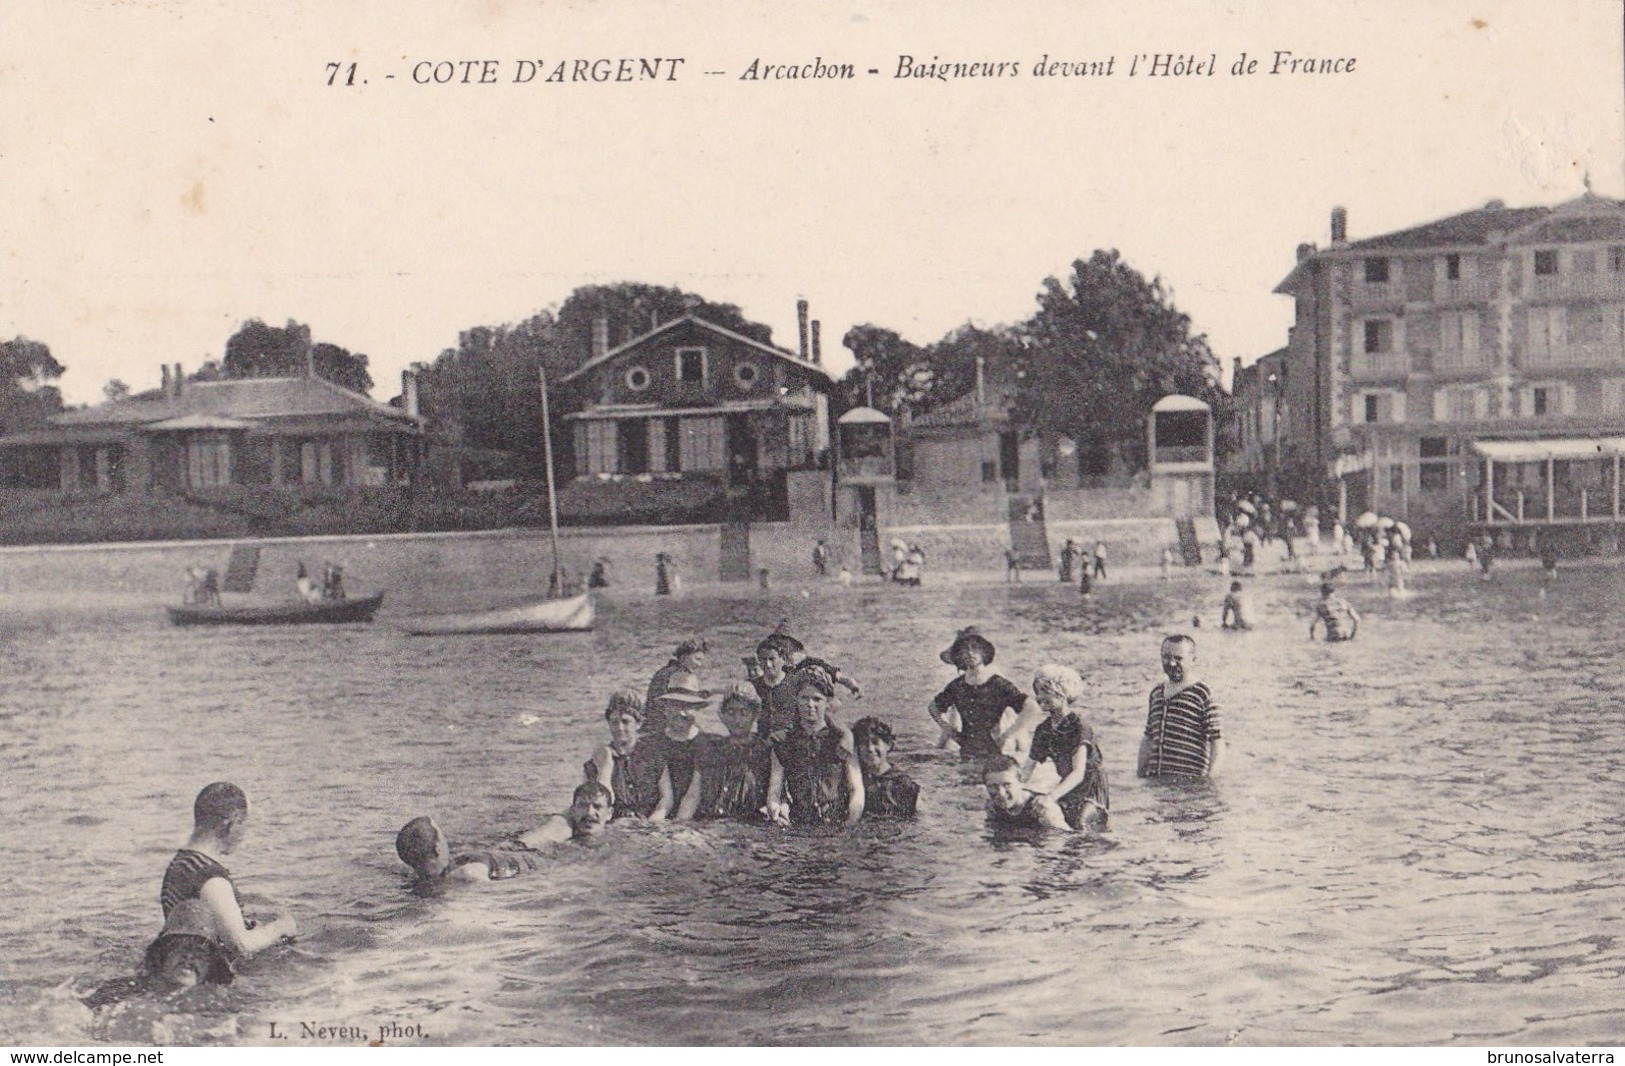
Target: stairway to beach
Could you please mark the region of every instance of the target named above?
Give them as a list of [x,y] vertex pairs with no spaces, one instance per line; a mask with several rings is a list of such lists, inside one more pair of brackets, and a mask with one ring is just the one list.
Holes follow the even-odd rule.
[[1052,563],[1044,517],[1042,497],[1011,496],[1009,506],[1009,522],[1011,546],[1022,570],[1048,570]]
[[221,586],[222,591],[234,593],[247,593],[252,591],[257,575],[261,550],[259,545],[233,545]]

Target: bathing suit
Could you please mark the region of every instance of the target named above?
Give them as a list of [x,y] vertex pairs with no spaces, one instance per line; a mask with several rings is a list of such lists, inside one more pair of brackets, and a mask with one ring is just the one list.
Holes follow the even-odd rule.
[[227,984],[233,980],[234,975],[229,954],[214,932],[212,917],[199,899],[178,901],[171,910],[163,930],[145,951],[142,972],[172,988],[189,987],[204,983]]
[[965,758],[985,759],[1000,753],[998,741],[999,725],[1004,710],[1009,707],[1018,715],[1027,698],[1011,681],[996,673],[979,685],[970,685],[961,677],[954,678],[935,698],[935,704],[940,714],[952,709],[958,710],[962,727],[954,736]]
[[1034,761],[1051,760],[1059,779],[1065,780],[1075,769],[1075,757],[1080,748],[1087,753],[1087,767],[1082,781],[1057,801],[1069,825],[1075,829],[1082,828],[1088,805],[1092,803],[1099,809],[1098,826],[1103,829],[1109,805],[1108,789],[1101,753],[1090,726],[1074,713],[1067,713],[1057,724],[1049,717],[1035,729],[1028,755]]
[[1029,798],[1016,812],[1008,812],[990,805],[987,810],[990,821],[998,828],[1015,828],[1038,829],[1047,828],[1037,811],[1036,796]]
[[1149,743],[1148,776],[1177,775],[1204,776],[1208,770],[1209,742],[1221,738],[1219,709],[1205,683],[1194,682],[1171,697],[1166,697],[1166,685],[1160,683],[1151,692],[1144,736]]
[[694,813],[694,819],[716,819],[759,820],[766,802],[771,760],[771,748],[764,740],[754,735],[742,745],[729,738],[706,736],[704,745],[697,754],[699,798]]
[[180,849],[172,859],[164,875],[160,896],[161,907],[166,920],[178,904],[188,900],[198,900],[203,886],[214,878],[223,878],[232,886],[233,898],[237,898],[236,889],[228,871],[220,863],[209,856],[195,850]]
[[505,842],[489,849],[460,855],[453,859],[447,871],[466,865],[481,864],[487,866],[490,880],[503,880],[538,869],[537,852],[517,842]]
[[792,823],[796,825],[832,824],[844,820],[848,798],[845,771],[849,757],[841,743],[841,734],[827,727],[812,737],[797,727],[785,739],[774,745],[773,750],[782,767]]
[[862,773],[865,794],[864,817],[913,817],[916,813],[919,790],[918,785],[902,771],[892,765],[884,774],[874,775],[865,769]]
[[664,765],[653,738],[640,742],[629,755],[611,751],[612,761],[607,782],[603,777],[603,769],[591,758],[584,765],[585,779],[606,784],[613,794],[613,818],[649,817],[659,802],[659,778]]

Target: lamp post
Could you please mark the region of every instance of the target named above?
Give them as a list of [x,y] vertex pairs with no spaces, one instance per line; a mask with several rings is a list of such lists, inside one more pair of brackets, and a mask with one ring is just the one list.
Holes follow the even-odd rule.
[[1283,381],[1282,376],[1273,370],[1266,378],[1270,387],[1272,404],[1271,433],[1271,448],[1267,476],[1268,492],[1273,496],[1277,493],[1278,470],[1280,463],[1280,412]]

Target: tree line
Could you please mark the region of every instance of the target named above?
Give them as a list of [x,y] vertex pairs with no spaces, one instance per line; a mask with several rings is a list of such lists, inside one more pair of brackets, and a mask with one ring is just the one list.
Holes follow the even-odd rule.
[[[985,327],[967,323],[928,345],[915,344],[875,323],[853,326],[842,339],[856,362],[836,386],[836,412],[871,403],[895,418],[924,415],[972,392],[980,359],[987,382],[1010,400],[1014,425],[1050,439],[1069,438],[1082,449],[1110,450],[1133,469],[1144,465],[1144,418],[1158,398],[1177,391],[1213,404],[1216,418],[1229,416],[1229,398],[1219,386],[1219,363],[1187,315],[1178,310],[1160,278],[1147,279],[1111,249],[1074,262],[1069,276],[1043,279],[1033,315],[1021,323]],[[438,436],[455,444],[511,455],[517,468],[539,470],[543,451],[539,371],[547,371],[561,471],[570,469],[571,440],[558,416],[586,405],[580,383],[562,380],[591,356],[594,321],[604,319],[611,348],[673,318],[691,313],[763,343],[772,344],[771,327],[745,318],[740,308],[673,287],[628,282],[577,287],[562,304],[515,323],[468,328],[433,360],[417,363],[420,410]],[[314,374],[365,395],[373,388],[367,355],[313,339],[310,326],[290,320],[280,328],[250,318],[226,342],[222,358],[205,363],[189,376],[197,381]],[[64,371],[43,343],[20,337],[0,345],[0,431],[9,433],[41,424],[63,406],[55,382]],[[130,395],[128,386],[114,379],[103,390],[110,400]]]

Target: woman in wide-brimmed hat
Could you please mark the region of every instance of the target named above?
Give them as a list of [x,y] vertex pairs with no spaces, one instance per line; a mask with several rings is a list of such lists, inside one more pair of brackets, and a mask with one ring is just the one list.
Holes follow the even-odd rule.
[[961,672],[928,705],[928,713],[943,731],[938,746],[947,747],[950,742],[956,742],[963,757],[984,759],[1001,753],[1008,733],[1026,712],[1030,722],[1043,714],[1035,702],[1007,679],[989,670],[996,653],[994,645],[973,626],[959,631],[949,648],[940,654],[940,658]]
[[699,687],[698,678],[690,672],[676,672],[671,675],[664,692],[657,701],[664,724],[664,734],[649,739],[656,747],[664,767],[659,784],[659,800],[650,820],[660,820],[677,816],[694,781],[702,734],[696,720],[699,710],[712,702],[715,694]]
[[708,646],[706,641],[699,637],[690,637],[678,644],[669,661],[652,676],[647,689],[645,699],[646,713],[642,728],[644,735],[658,735],[665,731],[665,723],[662,708],[656,706],[657,702],[667,690],[674,675],[681,672],[698,677],[708,657]]

